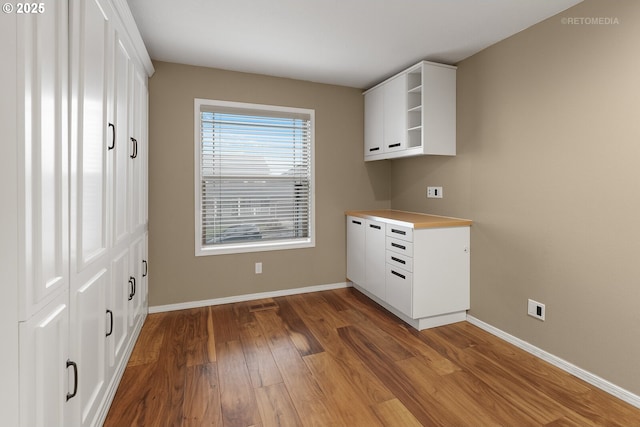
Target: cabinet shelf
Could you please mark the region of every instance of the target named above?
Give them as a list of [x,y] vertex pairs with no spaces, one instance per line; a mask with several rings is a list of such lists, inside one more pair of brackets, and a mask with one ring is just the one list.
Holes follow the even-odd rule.
[[422,126],[420,124],[419,126],[415,126],[408,129],[409,132],[414,131],[418,131],[422,130]]
[[422,105],[418,105],[414,107],[408,109],[408,112],[421,112],[422,110]]
[[411,93],[421,93],[422,89],[422,85],[421,84],[417,86],[409,89],[408,92]]

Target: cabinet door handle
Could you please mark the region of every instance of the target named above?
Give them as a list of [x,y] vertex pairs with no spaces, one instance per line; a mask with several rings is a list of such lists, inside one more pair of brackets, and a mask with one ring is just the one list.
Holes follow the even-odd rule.
[[371,148],[370,147],[369,152],[379,151],[380,149],[380,147],[373,147],[375,148]]
[[133,159],[137,158],[138,152],[137,143],[137,139],[136,139],[132,137],[130,139],[132,143],[132,153],[130,156],[131,159]]
[[393,257],[391,257],[392,260],[402,264],[406,264],[406,261],[403,260],[396,257],[391,256]]
[[391,273],[401,278],[402,279],[406,279],[406,276],[397,272],[393,270],[391,270]]
[[113,313],[111,310],[107,309],[106,312],[107,315],[109,315],[110,322],[110,326],[109,331],[110,332],[106,333],[106,337],[109,337],[113,332]]
[[129,302],[130,301],[132,300],[134,295],[135,295],[135,278],[132,276],[130,276],[129,282],[130,288],[130,292],[128,298]]
[[112,141],[110,146],[108,146],[108,150],[111,150],[115,148],[115,137],[116,139],[115,125],[112,123],[108,123],[108,127],[112,129]]
[[380,230],[381,228],[381,226],[370,224],[369,226],[372,228]]
[[146,277],[148,274],[148,262],[145,260],[142,261],[142,262],[144,266],[144,271],[142,277]]
[[388,145],[388,148],[393,148],[402,146],[401,145],[401,143],[396,143]]
[[66,398],[67,401],[76,396],[78,387],[78,371],[77,364],[74,362],[68,359],[66,363],[66,368],[72,367],[74,372],[74,385],[73,392],[71,393],[67,393]]
[[391,243],[392,246],[403,250],[406,250],[406,246],[401,245],[396,243]]
[[393,229],[392,227],[391,232],[394,233],[402,235],[406,235],[406,232],[401,230],[395,229]]
[[361,222],[360,221],[352,220],[352,223],[359,225],[361,225]]

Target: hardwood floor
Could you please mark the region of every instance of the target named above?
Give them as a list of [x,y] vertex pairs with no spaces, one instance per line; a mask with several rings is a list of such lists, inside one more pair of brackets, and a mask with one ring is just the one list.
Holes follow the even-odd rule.
[[149,315],[125,372],[104,426],[263,426],[498,426],[640,426],[640,410],[465,322],[418,332],[412,329],[353,289],[338,290]]

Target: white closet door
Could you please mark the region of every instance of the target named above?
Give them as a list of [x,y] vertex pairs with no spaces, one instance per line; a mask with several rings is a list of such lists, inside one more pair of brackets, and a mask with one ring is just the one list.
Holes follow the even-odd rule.
[[79,372],[78,396],[74,398],[76,421],[77,425],[85,426],[94,425],[94,419],[101,403],[107,385],[106,376],[107,371],[106,348],[107,319],[106,308],[106,289],[109,284],[109,270],[101,269],[96,274],[89,278],[73,293],[70,301],[71,317],[71,339],[72,343],[71,352],[73,358],[77,361]]
[[68,134],[67,117],[68,21],[67,1],[47,2],[47,13],[23,15],[18,20],[18,85],[25,95],[18,98],[19,143],[18,148],[21,161],[19,181],[19,212],[20,270],[22,274],[20,290],[20,320],[27,320],[69,285],[68,254],[69,239],[68,234],[69,215],[68,200]]
[[107,58],[110,40],[108,38],[110,24],[102,4],[96,0],[76,1],[72,2],[75,15],[74,24],[75,37],[72,39],[75,44],[72,66],[72,119],[73,126],[72,149],[72,223],[74,227],[72,234],[72,247],[75,258],[75,267],[79,271],[86,267],[92,261],[104,254],[107,248],[107,214],[106,210],[107,196],[106,168],[107,100],[106,92],[107,72]]
[[67,416],[67,393],[73,393],[75,377],[72,366],[67,369],[69,321],[68,293],[64,292],[28,321],[20,323],[20,408],[21,427],[56,426],[70,425]]
[[130,72],[131,60],[127,49],[116,31],[114,41],[115,45],[114,68],[114,89],[112,93],[115,97],[114,104],[115,108],[113,128],[114,136],[111,142],[112,170],[112,215],[113,245],[117,246],[128,238],[130,231],[130,219],[128,213],[129,208],[128,191],[128,167],[130,146],[129,131],[129,102]]
[[107,330],[111,332],[107,338],[108,367],[113,371],[120,363],[124,355],[131,333],[128,325],[129,269],[129,250],[127,248],[114,257],[111,266],[111,286],[108,288],[107,307],[111,312],[112,320],[107,316],[108,325]]

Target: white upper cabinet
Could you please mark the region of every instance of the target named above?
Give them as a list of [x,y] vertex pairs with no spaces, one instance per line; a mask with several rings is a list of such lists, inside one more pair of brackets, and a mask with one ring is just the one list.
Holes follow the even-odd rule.
[[421,155],[456,155],[456,67],[423,61],[374,87],[365,92],[365,161],[388,159]]

